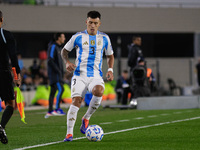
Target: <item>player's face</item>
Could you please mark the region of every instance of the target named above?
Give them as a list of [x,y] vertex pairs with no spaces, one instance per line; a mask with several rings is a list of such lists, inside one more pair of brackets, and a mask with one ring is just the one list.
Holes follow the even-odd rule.
[[100,19],[98,18],[93,19],[93,18],[88,17],[86,21],[87,29],[88,34],[92,35],[96,35],[99,27],[101,24]]
[[136,43],[135,44],[139,45],[140,47],[142,43],[142,39],[141,38],[137,38],[135,41]]
[[65,36],[66,35],[62,34],[61,35],[59,38],[60,43],[63,44],[64,44],[65,40]]

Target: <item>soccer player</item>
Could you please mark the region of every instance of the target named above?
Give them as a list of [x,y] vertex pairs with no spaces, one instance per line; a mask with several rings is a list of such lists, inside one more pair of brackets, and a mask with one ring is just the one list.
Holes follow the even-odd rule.
[[9,63],[9,58],[10,58],[12,66],[16,68],[16,71],[18,78],[16,81],[14,78],[14,83],[19,86],[21,85],[20,69],[18,63],[15,41],[13,36],[9,31],[5,30],[2,28],[3,22],[3,15],[1,11],[0,12],[0,95],[1,99],[5,101],[6,105],[6,107],[2,115],[1,121],[0,124],[0,140],[3,144],[7,144],[8,142],[7,136],[5,131],[5,127],[8,122],[10,119],[13,113],[15,105],[14,95],[13,78],[11,74],[11,71]]
[[[109,36],[97,30],[101,24],[101,16],[99,12],[95,11],[90,11],[87,15],[86,25],[87,27],[86,31],[79,32],[72,36],[72,37],[67,43],[62,50],[61,54],[63,58],[66,63],[66,69],[70,72],[74,71],[74,74],[72,78],[71,87],[72,104],[68,110],[67,119],[67,133],[66,137],[63,141],[73,141],[73,130],[76,120],[78,111],[81,105],[81,103],[87,91],[92,92],[93,96],[89,105],[88,109],[86,113],[82,119],[82,124],[79,130],[84,134],[89,124],[89,120],[92,115],[98,108],[101,102],[104,89],[104,82],[102,78],[103,74],[102,73],[102,64],[103,58],[102,58],[104,50],[107,57],[108,71],[106,75],[108,81],[112,81],[114,77],[113,76],[114,55]],[[71,63],[68,58],[68,54],[72,49],[76,49],[76,64]]]
[[[46,115],[45,114],[45,118],[47,118],[50,116],[58,116],[67,114],[60,108],[60,103],[62,94],[64,90],[63,85],[63,64],[62,59],[60,53],[61,53],[62,45],[65,41],[65,37],[64,33],[56,33],[54,36],[54,38],[55,42],[51,43],[48,48],[48,75],[50,82],[51,90],[49,98],[49,109]],[[56,108],[57,109],[53,110],[53,102],[55,94],[57,90],[58,88],[58,93],[56,99]]]

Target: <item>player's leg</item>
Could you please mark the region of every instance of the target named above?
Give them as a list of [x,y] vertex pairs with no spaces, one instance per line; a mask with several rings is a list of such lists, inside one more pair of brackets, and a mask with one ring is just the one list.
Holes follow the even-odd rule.
[[65,115],[67,113],[63,112],[63,111],[60,107],[61,100],[64,89],[63,87],[63,83],[57,82],[56,85],[57,85],[58,93],[56,99],[56,109],[55,110],[57,114],[61,115]]
[[50,85],[51,89],[49,99],[49,108],[47,114],[46,113],[45,118],[47,118],[51,116],[53,116],[53,104],[54,98],[57,88],[56,84],[52,84]]
[[6,108],[3,113],[1,120],[1,125],[4,129],[6,125],[10,119],[13,113],[15,105],[15,100],[9,100],[7,101],[6,102]]
[[8,141],[6,133],[4,129],[5,129],[6,125],[12,116],[15,107],[14,92],[13,83],[13,79],[11,74],[10,71],[4,71],[6,72],[1,72],[0,79],[0,84],[1,82],[0,88],[1,86],[0,91],[2,100],[5,100],[6,105],[6,109],[4,111],[2,115],[0,126],[0,139],[3,144],[9,143],[8,142]]
[[88,109],[86,113],[83,117],[82,120],[82,124],[80,130],[84,135],[85,133],[85,132],[89,124],[89,120],[93,113],[97,110],[101,103],[102,98],[104,90],[104,83],[102,79],[97,79],[93,80],[89,86],[89,92],[92,88],[92,93],[93,95],[89,105]]
[[72,141],[73,139],[73,131],[75,123],[77,118],[77,114],[81,105],[83,97],[85,96],[83,96],[86,92],[86,85],[84,81],[86,79],[84,79],[80,77],[74,77],[72,78],[71,89],[72,103],[68,111],[67,116],[67,134],[65,139],[63,140],[66,141]]
[[82,97],[76,97],[72,98],[72,103],[68,111],[67,116],[67,134],[65,139],[63,140],[66,141],[72,141],[73,139],[73,131],[75,123],[77,118],[77,114],[81,105],[82,99]]
[[7,101],[6,102],[6,108],[3,113],[2,115],[0,127],[0,139],[3,144],[7,144],[8,142],[7,136],[5,130],[4,130],[6,126],[6,125],[12,116],[14,111],[15,104],[15,100],[9,100]]

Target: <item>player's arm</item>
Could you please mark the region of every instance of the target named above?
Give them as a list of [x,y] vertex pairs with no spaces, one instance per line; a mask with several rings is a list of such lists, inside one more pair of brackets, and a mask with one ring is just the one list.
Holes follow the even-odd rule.
[[69,59],[68,55],[69,51],[64,48],[63,48],[61,52],[62,59],[63,59],[66,65],[66,70],[71,73],[71,72],[75,70],[76,66],[76,65],[70,62]]
[[108,67],[108,71],[106,75],[108,81],[112,81],[114,79],[113,72],[114,59],[114,55],[113,54],[111,55],[107,55],[107,61]]
[[11,61],[12,67],[15,67],[17,75],[17,79],[14,79],[14,83],[19,86],[21,85],[21,80],[20,69],[18,64],[18,60],[16,50],[16,43],[14,38],[12,34],[8,32],[6,36],[8,51],[9,56]]

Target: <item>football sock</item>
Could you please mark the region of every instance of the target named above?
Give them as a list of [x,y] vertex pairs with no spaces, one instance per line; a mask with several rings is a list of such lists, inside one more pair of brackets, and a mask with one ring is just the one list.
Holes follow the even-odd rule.
[[93,95],[93,96],[90,102],[89,107],[85,115],[84,116],[85,119],[89,120],[93,113],[97,110],[101,103],[102,97],[98,97]]
[[4,111],[1,119],[1,125],[4,129],[6,125],[10,119],[13,113],[14,109],[13,107],[8,105]]
[[79,108],[79,107],[72,105],[71,105],[68,111],[67,116],[67,134],[72,134],[73,136],[73,129],[76,121],[77,115]]

